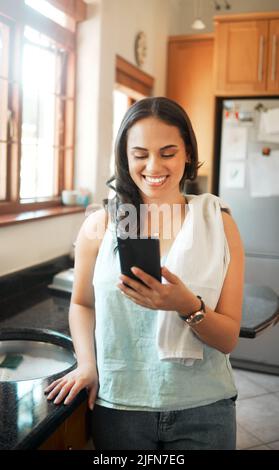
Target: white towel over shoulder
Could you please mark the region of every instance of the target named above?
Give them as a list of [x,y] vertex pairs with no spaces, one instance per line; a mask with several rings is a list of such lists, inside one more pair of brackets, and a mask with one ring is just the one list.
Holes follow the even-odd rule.
[[[224,230],[221,208],[229,208],[220,198],[208,193],[200,195],[187,195],[189,212],[169,251],[165,264],[168,269],[179,277],[192,292],[202,297],[206,305],[214,310],[218,302],[230,259],[229,249]],[[193,364],[195,360],[203,360],[203,343],[193,332],[190,326],[181,319],[175,311],[166,311],[160,310],[158,313],[156,343],[160,360],[176,362],[189,366]],[[168,282],[162,278],[163,284]]]

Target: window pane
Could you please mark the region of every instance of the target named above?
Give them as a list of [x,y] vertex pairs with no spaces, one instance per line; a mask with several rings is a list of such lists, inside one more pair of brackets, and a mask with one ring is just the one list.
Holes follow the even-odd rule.
[[0,77],[5,78],[3,77],[8,78],[8,65],[9,67],[8,60],[9,38],[9,27],[5,24],[0,22]]
[[2,141],[6,141],[8,136],[7,135],[8,113],[8,84],[7,80],[3,79],[0,78],[0,142]]
[[66,77],[68,82],[71,77],[67,77],[67,52],[63,50],[59,50],[59,54],[57,51],[57,56],[56,60],[57,62],[57,66],[56,71],[57,69],[56,78],[56,94],[62,95],[66,95],[65,84],[66,86]]
[[29,6],[48,18],[66,28],[74,32],[75,30],[75,21],[70,17],[60,10],[45,0],[25,0],[25,4]]
[[67,126],[65,144],[67,148],[72,147],[73,147],[74,141],[73,143],[74,135],[74,101],[71,99],[67,99],[65,104],[66,106],[66,128]]
[[53,196],[55,191],[54,184],[54,148],[45,146],[42,143],[37,146],[22,145],[21,168],[20,176],[21,182],[20,195],[21,199],[28,198],[34,198],[49,197]]
[[51,40],[33,30],[26,28],[26,35],[29,40],[24,43],[22,79],[23,85],[22,136],[22,152],[20,178],[20,198],[27,198],[52,197],[55,193],[55,181],[56,169],[55,150],[54,146],[57,145],[57,132],[59,132],[59,124],[57,112],[57,99],[56,95],[58,71],[61,67],[61,56],[60,51]]
[[6,198],[6,181],[7,161],[7,144],[1,143],[0,144],[0,200],[5,200]]
[[55,146],[60,147],[64,146],[64,136],[65,128],[64,130],[65,116],[65,100],[58,97],[56,97],[56,117],[57,123],[55,137]]
[[8,104],[8,93],[9,85],[8,81],[9,75],[9,63],[8,59],[9,55],[9,37],[10,31],[8,25],[0,21],[0,200],[6,200],[7,196],[7,158],[8,146],[7,142],[8,136],[8,119],[9,115]]

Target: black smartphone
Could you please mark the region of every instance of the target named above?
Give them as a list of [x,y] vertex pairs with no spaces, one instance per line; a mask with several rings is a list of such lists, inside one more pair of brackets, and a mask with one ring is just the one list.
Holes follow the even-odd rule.
[[134,266],[138,267],[161,282],[160,248],[160,242],[158,238],[125,238],[117,237],[118,246],[120,261],[121,273],[143,283],[139,278],[135,276],[130,268]]

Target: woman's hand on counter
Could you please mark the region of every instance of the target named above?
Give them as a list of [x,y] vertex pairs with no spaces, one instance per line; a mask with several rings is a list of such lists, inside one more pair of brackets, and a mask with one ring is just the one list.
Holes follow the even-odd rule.
[[54,404],[60,404],[64,400],[64,405],[70,404],[74,398],[82,389],[86,388],[88,393],[88,405],[91,410],[93,409],[98,389],[99,382],[96,367],[92,363],[88,364],[77,365],[78,367],[64,376],[52,382],[44,391],[47,396],[47,400],[51,400],[54,399]]

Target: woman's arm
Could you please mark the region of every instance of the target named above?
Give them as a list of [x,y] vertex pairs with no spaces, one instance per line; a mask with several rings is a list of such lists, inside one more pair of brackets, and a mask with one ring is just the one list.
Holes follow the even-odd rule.
[[84,222],[79,232],[76,243],[75,252],[74,280],[69,313],[69,322],[71,334],[77,359],[77,368],[54,382],[44,391],[50,392],[47,398],[51,399],[55,398],[54,404],[58,404],[65,399],[64,403],[67,404],[86,386],[89,393],[89,405],[92,409],[96,397],[98,382],[98,378],[95,353],[94,330],[95,330],[94,291],[92,282],[96,260],[100,243],[104,232],[105,224],[105,211],[101,209],[88,217]]
[[69,324],[72,338],[77,359],[78,365],[85,363],[91,364],[96,368],[95,348],[94,341],[95,319],[94,302],[95,304],[94,291],[92,282],[95,264],[98,251],[98,239],[91,240],[88,236],[86,229],[88,226],[88,220],[86,220],[81,229],[76,240],[75,253],[74,280],[69,313]]

